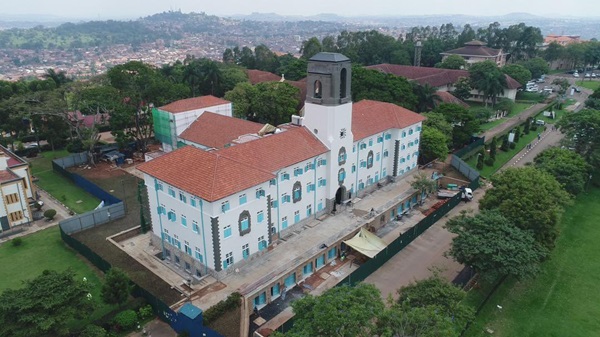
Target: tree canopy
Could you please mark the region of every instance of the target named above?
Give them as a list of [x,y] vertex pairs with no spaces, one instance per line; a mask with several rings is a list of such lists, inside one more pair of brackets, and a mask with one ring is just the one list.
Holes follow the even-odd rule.
[[455,54],[447,56],[447,57],[440,63],[435,66],[439,68],[450,69],[462,69],[466,68],[467,64],[465,59],[458,55],[453,55]]
[[522,65],[531,72],[531,74],[532,78],[537,79],[541,77],[541,75],[546,74],[549,72],[549,68],[547,62],[543,58],[539,57],[535,57],[523,62]]
[[456,104],[446,103],[441,103],[432,112],[441,114],[445,117],[447,122],[454,126],[452,133],[452,140],[454,148],[459,148],[468,143],[472,136],[478,132],[480,123],[472,112],[461,106]]
[[71,269],[61,272],[45,270],[42,274],[30,280],[25,281],[22,288],[5,290],[0,296],[0,335],[5,336],[23,337],[38,336],[63,336],[69,333],[68,324],[74,319],[80,319],[90,314],[93,309],[93,302],[88,298],[89,286],[86,282],[75,279],[75,274]]
[[480,209],[485,210],[497,209],[504,216],[518,227],[525,230],[531,230],[537,242],[550,249],[554,247],[554,242],[558,234],[558,222],[563,210],[563,206],[569,204],[571,198],[569,194],[565,192],[559,182],[553,176],[546,172],[533,167],[524,167],[522,168],[509,168],[492,176],[491,181],[494,187],[486,192],[485,196],[480,201]]
[[469,69],[471,83],[474,89],[478,90],[479,92],[483,93],[484,99],[487,105],[488,100],[491,100],[493,106],[496,102],[496,98],[500,95],[504,93],[504,89],[507,88],[506,78],[494,62],[490,61],[474,63]]
[[585,186],[588,181],[591,167],[582,156],[577,153],[565,148],[554,147],[545,150],[537,155],[534,160],[535,167],[549,173],[556,178],[556,180],[564,186],[565,190],[574,196],[584,191]]
[[547,255],[546,249],[542,247],[540,243],[536,242],[531,232],[517,227],[507,218],[496,211],[485,211],[473,216],[464,215],[453,218],[447,222],[446,227],[451,233],[458,234],[452,240],[452,244],[448,254],[454,258],[459,263],[473,267],[482,277],[488,280],[494,280],[501,276],[510,275],[521,279],[535,275],[539,270],[539,264]]
[[437,158],[438,158],[442,161],[444,161],[448,154],[449,150],[447,145],[448,139],[446,135],[439,130],[435,128],[428,126],[424,126],[421,134],[420,143],[420,151],[421,159],[422,163],[427,163]]
[[532,79],[532,75],[530,71],[522,65],[518,64],[508,64],[501,68],[502,72],[507,75],[511,77],[522,85],[526,85],[525,84]]
[[600,168],[600,131],[600,110],[588,109],[584,109],[577,113],[567,114],[557,124],[561,131],[565,134],[567,142],[567,146],[571,147],[596,169]]
[[412,85],[405,78],[357,66],[353,66],[352,71],[352,96],[354,103],[364,99],[368,99],[386,102],[393,103],[411,110],[415,110],[418,103],[418,98],[413,92]]
[[101,296],[104,302],[108,304],[116,304],[120,305],[124,304],[127,300],[129,296],[130,292],[132,288],[130,281],[128,277],[123,270],[113,267],[106,273],[103,284],[101,290]]

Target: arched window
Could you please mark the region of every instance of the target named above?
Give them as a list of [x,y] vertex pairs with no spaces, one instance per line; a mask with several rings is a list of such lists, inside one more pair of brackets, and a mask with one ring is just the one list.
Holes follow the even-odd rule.
[[346,85],[347,79],[347,71],[344,67],[341,71],[340,76],[340,98],[346,98],[347,94],[347,89]]
[[370,150],[367,156],[367,168],[371,168],[373,165],[373,152],[371,151]]
[[292,199],[293,203],[295,203],[301,201],[302,197],[302,186],[300,182],[298,181],[294,183],[292,193]]
[[338,157],[338,164],[341,165],[345,164],[347,156],[346,153],[345,147],[341,147],[339,150]]
[[320,80],[316,80],[314,83],[314,92],[313,97],[316,98],[322,98],[322,84]]

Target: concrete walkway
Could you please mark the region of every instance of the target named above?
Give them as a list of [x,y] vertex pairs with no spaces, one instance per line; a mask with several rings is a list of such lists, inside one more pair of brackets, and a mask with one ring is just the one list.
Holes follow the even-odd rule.
[[507,118],[504,122],[485,132],[483,134],[486,140],[491,140],[495,136],[502,134],[509,130],[513,128],[524,121],[528,118],[540,112],[547,104],[543,103],[539,103],[533,105],[522,112],[516,116],[511,117]]

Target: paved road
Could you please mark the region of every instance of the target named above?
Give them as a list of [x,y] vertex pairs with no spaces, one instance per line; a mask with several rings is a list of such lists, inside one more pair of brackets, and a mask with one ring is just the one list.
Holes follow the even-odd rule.
[[540,112],[547,104],[543,103],[539,103],[533,105],[525,110],[521,113],[519,115],[507,118],[503,123],[483,133],[486,140],[491,140],[495,136],[499,134],[503,134],[505,131],[513,128],[524,121],[526,119]]

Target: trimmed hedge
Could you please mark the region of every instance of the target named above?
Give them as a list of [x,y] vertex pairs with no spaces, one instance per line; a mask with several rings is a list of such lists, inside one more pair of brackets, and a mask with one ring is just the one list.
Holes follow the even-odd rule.
[[233,292],[235,293],[230,294],[226,300],[223,300],[218,303],[205,311],[203,315],[204,324],[206,325],[217,318],[224,314],[228,311],[232,309],[236,308],[240,306],[241,294],[237,292]]

